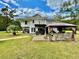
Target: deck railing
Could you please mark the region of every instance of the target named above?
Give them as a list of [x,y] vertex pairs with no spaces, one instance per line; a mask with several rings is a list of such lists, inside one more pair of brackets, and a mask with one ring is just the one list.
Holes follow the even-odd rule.
[[51,34],[46,35],[46,38],[51,41],[55,41],[59,40],[63,41],[61,40],[71,40],[75,38],[72,37],[72,33],[56,33],[58,34],[54,33],[56,34],[50,35]]

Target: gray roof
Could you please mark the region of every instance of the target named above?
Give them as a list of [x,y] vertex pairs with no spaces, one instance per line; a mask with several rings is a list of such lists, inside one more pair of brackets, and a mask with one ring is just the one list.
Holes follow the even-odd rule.
[[55,22],[54,22],[47,24],[47,27],[52,26],[53,27],[60,26],[71,27],[76,27],[76,25],[72,24],[64,23],[60,22],[62,23],[58,22],[59,23]]
[[37,14],[36,14],[31,17],[34,17],[38,16],[43,17],[41,15]]

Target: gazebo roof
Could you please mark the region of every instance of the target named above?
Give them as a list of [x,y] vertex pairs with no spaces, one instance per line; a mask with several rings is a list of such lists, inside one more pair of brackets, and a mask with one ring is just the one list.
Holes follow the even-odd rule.
[[58,22],[54,22],[46,25],[48,26],[46,27],[75,27],[77,26],[73,24],[63,23]]

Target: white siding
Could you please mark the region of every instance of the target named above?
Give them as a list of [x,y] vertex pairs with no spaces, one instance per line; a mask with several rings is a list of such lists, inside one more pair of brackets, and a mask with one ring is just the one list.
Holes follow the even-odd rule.
[[[36,16],[32,18],[31,17],[32,21],[27,22],[27,24],[24,23],[26,22],[21,22],[21,27],[29,27],[30,34],[31,33],[35,33],[30,30],[33,28],[35,28],[35,24],[47,24],[47,22],[44,17],[42,17],[38,15],[39,16]],[[34,24],[33,22],[34,19]],[[36,28],[36,30],[37,30],[37,29]]]
[[26,22],[21,22],[21,27],[35,27],[33,23],[31,22],[27,22],[27,24],[24,23]]
[[46,24],[46,20],[35,20],[35,24]]
[[25,22],[21,22],[21,27],[28,27],[28,23],[26,26]]

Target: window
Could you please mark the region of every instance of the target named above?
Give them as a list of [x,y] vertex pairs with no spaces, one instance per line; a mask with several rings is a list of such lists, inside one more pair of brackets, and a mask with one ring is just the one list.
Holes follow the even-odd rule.
[[33,28],[31,28],[31,32],[33,32]]
[[34,19],[33,22],[34,24]]
[[31,32],[35,32],[35,28],[31,28]]
[[40,20],[39,23],[40,25]]
[[25,21],[25,24],[27,24],[27,21]]
[[35,33],[35,29],[34,27],[34,31]]

